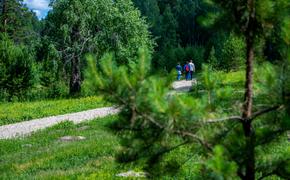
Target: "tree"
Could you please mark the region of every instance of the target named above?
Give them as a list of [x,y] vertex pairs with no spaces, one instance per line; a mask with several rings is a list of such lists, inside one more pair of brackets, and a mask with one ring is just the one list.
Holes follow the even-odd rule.
[[81,60],[84,54],[88,53],[88,52],[96,54],[97,57],[101,57],[106,51],[113,51],[118,59],[118,63],[123,64],[127,64],[136,54],[137,49],[143,46],[151,48],[152,43],[149,39],[149,34],[147,30],[147,26],[142,18],[140,18],[140,13],[133,7],[131,2],[127,0],[116,1],[104,0],[99,1],[89,0],[82,1],[78,0],[57,0],[52,3],[53,10],[48,15],[46,22],[46,33],[55,44],[56,48],[60,51],[65,64],[69,63],[71,68],[70,71],[70,95],[78,94],[81,90],[81,84],[82,80],[81,73]]
[[162,23],[162,27],[161,34],[163,35],[160,40],[162,44],[159,46],[164,49],[171,47],[175,47],[179,44],[178,39],[176,31],[177,31],[178,23],[175,18],[171,10],[171,8],[170,6],[166,6],[166,7],[161,18]]
[[216,48],[212,47],[208,58],[208,63],[215,68],[219,67],[218,66],[218,62],[216,56],[215,49]]
[[262,32],[267,28],[266,23],[271,17],[273,13],[271,6],[274,5],[281,11],[284,7],[278,5],[285,2],[281,1],[276,2],[269,0],[265,2],[252,0],[242,1],[235,0],[228,2],[216,0],[216,2],[223,7],[228,9],[225,14],[233,16],[233,22],[236,26],[239,31],[244,35],[246,44],[246,76],[244,102],[243,110],[242,115],[242,121],[244,134],[246,139],[245,152],[246,157],[245,164],[246,171],[244,175],[241,175],[242,178],[247,179],[255,179],[255,151],[256,137],[255,132],[252,121],[253,101],[253,88],[254,54],[255,54],[254,50],[255,38]]
[[1,52],[0,62],[1,66],[1,79],[0,88],[1,94],[8,94],[4,95],[3,99],[11,100],[15,97],[20,99],[24,99],[29,89],[31,89],[34,84],[36,79],[34,59],[35,55],[35,47],[39,39],[39,35],[36,28],[40,24],[34,12],[32,12],[24,5],[22,0],[1,0],[0,5],[0,30]]
[[9,94],[5,98],[10,101],[15,97],[20,99],[25,97],[26,93],[31,89],[35,82],[36,78],[36,74],[33,57],[30,53],[27,47],[22,45],[15,45],[6,35],[1,35],[0,48],[0,92]]
[[39,25],[39,22],[35,14],[27,8],[24,4],[22,0],[1,0],[0,9],[1,7],[0,16],[0,20],[1,22],[0,27],[0,31],[3,33],[7,33],[11,39],[15,42],[19,44],[23,43],[32,45],[31,44],[37,39],[38,39],[38,33],[36,30]]
[[[222,145],[227,152],[229,160],[224,159],[227,163],[222,164],[237,164],[237,169],[233,165],[229,165],[236,175],[245,180],[260,179],[270,176],[275,176],[286,178],[290,176],[289,167],[290,162],[288,149],[284,149],[274,154],[269,151],[277,143],[284,144],[286,140],[286,132],[290,130],[289,117],[289,105],[284,97],[289,97],[286,87],[281,93],[280,87],[285,87],[286,79],[278,80],[281,69],[268,64],[263,64],[254,71],[255,42],[269,30],[269,22],[275,22],[276,18],[288,17],[289,3],[283,0],[275,1],[257,1],[253,0],[241,1],[237,0],[227,1],[215,0],[216,5],[223,9],[222,17],[232,17],[228,19],[237,34],[242,35],[245,39],[246,66],[245,77],[241,80],[244,84],[244,97],[238,93],[239,86],[233,85],[229,86],[225,81],[227,74],[215,73],[209,68],[205,66],[202,75],[200,85],[196,87],[192,97],[184,96],[168,96],[168,88],[170,84],[170,80],[158,77],[150,76],[150,61],[144,52],[139,57],[139,64],[133,64],[131,69],[123,67],[119,68],[113,64],[112,56],[105,56],[101,64],[101,71],[96,72],[94,64],[90,63],[91,70],[89,74],[97,90],[104,93],[110,102],[120,105],[121,109],[120,119],[112,127],[124,135],[122,143],[126,147],[119,158],[124,162],[128,162],[138,159],[147,160],[148,168],[155,168],[154,164],[160,160],[163,155],[185,146],[190,146],[205,159],[212,161],[221,161],[219,160],[210,160],[210,154],[222,154],[215,150],[217,145]],[[204,163],[203,170],[216,172],[216,178],[222,178],[226,169],[217,170],[220,166],[214,168]],[[285,12],[284,16],[279,16],[274,12]],[[267,107],[254,106],[253,102]],[[209,178],[205,172],[204,178]],[[140,67],[137,72],[135,67]],[[264,10],[258,11],[259,7]],[[272,11],[271,7],[277,10]]]
[[231,33],[228,38],[227,38],[223,44],[221,53],[220,58],[220,67],[223,67],[221,68],[228,71],[233,70],[237,70],[243,67],[244,62],[245,58],[245,43],[243,39]]
[[156,0],[142,0],[144,1],[137,0],[133,0],[133,1],[135,5],[141,12],[143,16],[145,16],[150,28],[149,28],[152,33],[153,36],[155,37],[159,37],[162,35],[161,32],[161,17],[159,8],[158,3]]
[[[211,34],[200,25],[197,19],[198,16],[205,13],[207,10],[203,5],[200,0],[177,0],[173,1],[163,0],[133,0],[134,4],[139,8],[142,13],[146,18],[151,26],[150,30],[154,38],[156,38],[156,43],[157,45],[155,49],[156,51],[153,58],[153,65],[157,71],[161,68],[166,68],[167,71],[171,71],[175,66],[177,60],[173,52],[179,51],[182,47],[183,51],[187,51],[188,47],[193,48],[197,46],[202,46],[206,47],[211,36]],[[181,57],[177,57],[183,61],[186,61],[193,58],[193,56],[199,56],[192,53],[188,59],[182,59]],[[170,54],[174,56],[169,57]]]

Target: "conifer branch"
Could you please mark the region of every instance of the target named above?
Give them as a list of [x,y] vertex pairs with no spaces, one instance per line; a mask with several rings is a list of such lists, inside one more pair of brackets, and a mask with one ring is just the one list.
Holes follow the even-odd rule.
[[[283,170],[283,168],[287,167],[286,166],[286,164],[289,160],[290,162],[290,158],[287,158],[281,161],[276,163],[276,165],[275,169],[274,169],[271,171],[266,173],[262,173],[262,176],[257,180],[261,180],[265,178],[270,176],[275,175],[279,176],[279,177],[287,179],[288,178],[290,174],[286,172],[286,174]],[[263,169],[256,169],[261,171]]]
[[233,116],[224,118],[216,119],[211,119],[204,121],[207,123],[216,123],[228,121],[241,121],[244,119],[242,117],[238,116]]
[[177,130],[173,130],[175,131],[171,131],[174,133],[180,135],[184,137],[186,136],[190,137],[194,139],[209,150],[210,151],[212,151],[212,148],[209,143],[208,143],[196,135],[192,133],[184,131]]
[[154,120],[155,119],[151,117],[143,114],[141,114],[141,116],[148,120],[155,125],[161,129],[164,129],[174,134],[181,135],[183,137],[190,137],[197,141],[198,142],[209,150],[212,151],[212,149],[210,145],[202,139],[196,135],[190,132],[188,132],[180,130],[170,129],[172,130],[165,128],[167,127]]
[[276,110],[281,109],[285,106],[282,105],[278,105],[271,107],[258,111],[254,113],[253,114],[249,119],[251,121],[262,115]]
[[[253,120],[262,115],[276,110],[281,109],[285,106],[281,105],[283,106],[279,105],[277,105],[272,107],[271,107],[258,111],[254,113],[253,114],[248,120],[252,121]],[[204,121],[207,123],[217,123],[227,121],[242,121],[246,119],[239,116],[229,116],[231,117],[227,117],[218,119],[211,119]]]
[[161,155],[167,153],[168,153],[180,147],[189,143],[191,141],[185,141],[181,143],[172,147],[166,149],[161,151],[154,155],[157,156]]
[[279,129],[277,130],[276,130],[270,133],[272,134],[268,135],[259,141],[260,142],[256,144],[256,146],[260,145],[259,146],[267,144],[272,142],[272,140],[273,140],[287,131],[286,129]]
[[261,177],[257,180],[261,180],[265,178],[270,176],[275,175],[275,171],[271,171],[270,173],[265,174]]

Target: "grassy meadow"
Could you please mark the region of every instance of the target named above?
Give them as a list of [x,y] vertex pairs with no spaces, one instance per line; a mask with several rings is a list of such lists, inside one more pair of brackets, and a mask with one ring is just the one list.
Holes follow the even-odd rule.
[[[114,134],[109,130],[107,125],[117,119],[116,115],[99,119],[77,125],[67,122],[62,123],[42,131],[37,132],[28,137],[10,140],[0,140],[0,179],[86,179],[121,179],[115,175],[132,170],[141,172],[142,162],[134,164],[130,163],[126,164],[120,164],[115,161],[115,156],[120,148],[118,136]],[[69,135],[74,136],[83,136],[87,138],[81,141],[63,142],[58,138]],[[180,173],[186,173],[189,177],[191,173],[190,167],[185,165],[185,169]],[[188,153],[191,149],[183,148],[178,153]],[[167,157],[170,159],[176,158],[177,154],[174,153]],[[170,176],[163,177],[170,180]]]
[[[109,178],[114,177],[115,174],[122,171],[122,167],[118,165],[114,162],[114,154],[118,148],[118,142],[117,138],[106,130],[105,124],[116,118],[114,117],[106,117],[108,118],[99,119],[83,124],[75,125],[69,122],[66,122],[36,133],[29,137],[12,140],[0,140],[0,157],[1,161],[0,166],[0,179],[60,179],[88,177],[97,178]],[[83,141],[67,142],[63,142],[59,141],[59,138],[68,135],[83,136],[87,139]]]
[[[117,174],[133,170],[139,173],[144,165],[141,160],[140,162],[123,164],[116,162],[115,155],[121,150],[120,141],[117,135],[112,133],[108,127],[111,122],[117,120],[118,116],[110,116],[105,118],[96,119],[92,121],[76,125],[69,122],[65,122],[44,130],[35,133],[28,137],[10,140],[0,140],[0,179],[39,179],[43,180],[60,179],[133,179],[128,178],[116,177]],[[154,174],[153,179],[200,179],[199,174],[203,173],[202,165],[205,163],[217,163],[217,159],[213,156],[210,160],[192,153],[193,149],[201,148],[197,146],[189,145],[177,149],[167,154],[164,158],[162,165],[172,169],[171,174],[161,174],[161,168],[159,176]],[[277,156],[281,152],[286,148],[290,150],[289,142],[284,144],[275,144],[275,148],[263,149],[258,150],[268,152],[265,159]],[[81,141],[61,142],[60,138],[67,135],[74,136],[83,136],[87,138]],[[269,177],[268,180],[277,180],[279,179]],[[173,169],[177,165],[181,165],[179,168]]]

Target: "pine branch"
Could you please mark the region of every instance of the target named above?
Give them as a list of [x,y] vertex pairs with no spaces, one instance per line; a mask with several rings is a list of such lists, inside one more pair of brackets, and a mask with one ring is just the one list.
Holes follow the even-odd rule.
[[275,106],[261,110],[254,113],[253,114],[249,119],[251,121],[255,119],[260,116],[265,114],[276,110],[281,109],[285,106],[282,105],[277,105]]
[[141,114],[141,116],[148,120],[155,125],[161,129],[167,130],[167,131],[172,133],[175,134],[179,135],[183,137],[187,137],[186,136],[190,137],[198,142],[209,150],[212,151],[212,149],[210,145],[202,139],[196,135],[190,132],[180,130],[176,130],[172,129],[171,130],[166,128],[167,127],[154,120],[155,119],[151,117],[143,114]]
[[212,148],[209,143],[208,143],[196,135],[192,133],[184,131],[177,130],[173,130],[175,131],[171,131],[174,133],[180,135],[184,137],[187,136],[192,138],[208,149],[210,151],[212,151]]
[[265,178],[276,174],[275,171],[272,171],[268,173],[261,176],[258,180],[261,180]]
[[256,145],[257,146],[259,146],[267,144],[271,142],[273,142],[271,141],[278,137],[282,134],[286,132],[288,130],[284,129],[277,129],[279,130],[272,131],[271,134],[268,135],[259,141],[258,142]]
[[[181,166],[182,166],[192,159],[192,158],[196,156],[195,154],[193,155],[192,155],[189,157],[184,161],[183,161]],[[197,161],[193,164],[200,164],[205,166],[207,164],[204,162],[198,161],[200,162]]]
[[152,117],[142,114],[141,115],[142,117],[148,120],[155,125],[161,129],[166,129],[165,126],[164,126],[158,122],[153,119]]
[[[206,123],[218,123],[228,121],[236,121],[240,122],[245,120],[247,119],[240,117],[242,116],[229,116],[231,117],[227,117],[218,119],[213,119],[205,120]],[[254,113],[253,114],[249,120],[251,121],[262,115],[276,110],[281,109],[285,106],[281,105],[283,106],[279,105],[277,105],[275,106],[261,110]]]
[[[272,171],[271,171],[267,173],[262,173],[262,176],[257,180],[261,180],[265,178],[273,175],[277,175],[278,176],[286,179],[288,178],[290,174],[288,173],[285,174],[283,170],[286,166],[286,164],[289,160],[290,162],[290,158],[287,158],[277,163],[276,164],[275,170],[274,168]],[[261,171],[261,169],[257,169],[256,171]]]
[[167,153],[168,153],[180,147],[189,143],[191,141],[184,141],[184,142],[172,147],[166,149],[158,152],[158,153],[155,154],[155,156],[159,156],[164,154]]
[[243,121],[244,119],[242,117],[238,116],[233,116],[224,118],[216,119],[211,119],[204,121],[207,123],[216,123],[228,121]]

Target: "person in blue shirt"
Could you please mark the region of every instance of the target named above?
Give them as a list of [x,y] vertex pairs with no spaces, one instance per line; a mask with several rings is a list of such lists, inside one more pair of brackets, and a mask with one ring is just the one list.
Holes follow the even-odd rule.
[[182,68],[179,62],[176,67],[177,75],[177,79],[178,81],[181,80],[182,70]]

